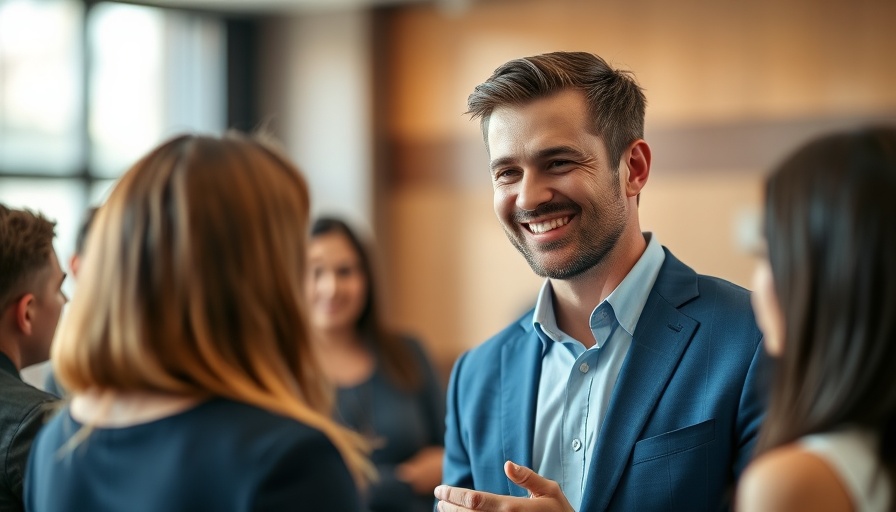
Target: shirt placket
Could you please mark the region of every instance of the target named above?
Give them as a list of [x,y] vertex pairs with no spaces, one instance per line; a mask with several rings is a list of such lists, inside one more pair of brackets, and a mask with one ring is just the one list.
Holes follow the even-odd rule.
[[569,484],[565,490],[571,503],[580,503],[587,471],[588,454],[593,447],[596,437],[590,433],[596,429],[597,421],[597,412],[592,406],[592,394],[594,389],[596,370],[602,347],[612,333],[615,320],[612,309],[608,303],[604,303],[592,314],[591,327],[596,343],[594,347],[579,354],[570,370],[567,386],[562,429],[561,463],[563,470],[563,481]]

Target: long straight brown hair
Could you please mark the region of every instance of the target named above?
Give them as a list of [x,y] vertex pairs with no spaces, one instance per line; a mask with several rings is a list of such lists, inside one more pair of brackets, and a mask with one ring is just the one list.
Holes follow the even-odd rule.
[[225,397],[291,417],[325,432],[340,451],[359,483],[366,481],[370,468],[362,439],[330,420],[332,395],[310,349],[304,292],[309,200],[307,186],[297,169],[268,144],[234,133],[222,138],[183,135],[164,143],[135,164],[121,179],[99,212],[87,242],[82,277],[53,348],[54,369],[65,388],[76,394],[91,390],[144,391],[182,396]]
[[896,127],[883,127],[832,135],[813,141],[796,152],[771,174],[766,185],[765,230],[775,287],[785,319],[784,350],[777,363],[776,380],[757,446],[760,452],[794,441],[805,435],[829,431],[851,424],[874,431],[881,440],[879,457],[892,479],[896,465],[896,266]]

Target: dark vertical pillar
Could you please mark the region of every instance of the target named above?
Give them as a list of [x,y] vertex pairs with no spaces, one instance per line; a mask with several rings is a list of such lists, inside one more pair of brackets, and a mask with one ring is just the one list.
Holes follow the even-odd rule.
[[259,21],[253,18],[225,19],[227,46],[226,50],[227,82],[227,123],[229,128],[250,132],[257,128],[260,121],[258,110],[258,71]]

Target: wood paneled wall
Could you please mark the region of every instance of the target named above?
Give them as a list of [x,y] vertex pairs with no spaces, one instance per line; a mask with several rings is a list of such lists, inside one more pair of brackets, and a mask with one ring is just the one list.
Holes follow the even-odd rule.
[[698,271],[718,275],[748,287],[753,262],[739,244],[756,218],[763,172],[794,145],[819,132],[869,121],[896,121],[896,2],[885,0],[756,0],[748,2],[637,0],[479,0],[460,14],[425,5],[382,10],[376,17],[378,125],[378,227],[391,289],[390,303],[393,322],[421,337],[445,372],[460,352],[484,340],[532,305],[540,283],[505,238],[492,211],[486,156],[477,124],[464,117],[466,96],[500,64],[511,58],[557,50],[582,50],[598,53],[613,64],[633,71],[648,95],[647,139],[654,149],[652,175],[641,201],[642,225]]

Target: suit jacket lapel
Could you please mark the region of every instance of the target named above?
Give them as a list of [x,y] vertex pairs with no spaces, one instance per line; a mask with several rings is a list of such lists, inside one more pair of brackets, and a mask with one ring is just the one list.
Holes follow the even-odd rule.
[[679,312],[676,308],[697,296],[696,274],[666,251],[666,258],[638,322],[630,349],[619,375],[597,442],[589,470],[588,482],[583,497],[581,510],[606,510],[624,471],[628,465],[633,448],[698,325],[695,320]]
[[[504,458],[531,468],[538,383],[540,379],[542,352],[542,345],[534,331],[531,315],[526,315],[519,325],[523,331],[503,346],[501,357],[501,422]],[[527,496],[527,492],[507,479],[509,495]]]

